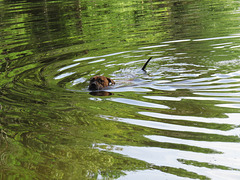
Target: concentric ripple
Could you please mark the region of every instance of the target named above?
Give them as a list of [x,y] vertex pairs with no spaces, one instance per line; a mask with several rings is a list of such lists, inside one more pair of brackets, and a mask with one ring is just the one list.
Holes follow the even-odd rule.
[[[155,166],[151,172],[155,174],[155,168],[159,169],[163,166],[172,169],[181,169],[182,173],[186,171],[191,174],[198,174],[205,178],[220,179],[223,177],[238,178],[240,169],[240,160],[237,154],[240,144],[240,135],[239,106],[240,100],[239,95],[240,91],[240,70],[234,70],[227,72],[221,71],[221,61],[218,65],[205,66],[200,64],[188,63],[180,63],[183,58],[186,62],[189,58],[188,53],[183,53],[179,55],[164,57],[160,55],[156,56],[157,52],[155,48],[161,48],[161,53],[168,50],[170,44],[165,46],[151,46],[138,49],[149,49],[151,53],[147,56],[155,55],[152,61],[149,65],[147,74],[141,73],[139,70],[144,60],[140,58],[132,63],[128,63],[125,68],[110,73],[111,78],[115,79],[120,84],[115,87],[106,90],[117,94],[106,100],[118,103],[123,103],[128,108],[134,109],[135,113],[129,118],[112,113],[100,117],[108,120],[135,126],[146,130],[144,136],[149,145],[148,147],[128,146],[100,144],[95,144],[96,148],[117,153],[146,162]],[[217,38],[192,40],[197,42],[202,41],[216,40]],[[136,92],[135,97],[123,93],[131,92],[132,91]],[[130,58],[129,51],[121,57]],[[235,38],[240,36],[221,37],[221,39]],[[124,66],[115,63],[114,61],[109,61],[116,66]],[[150,173],[141,170],[139,174]],[[131,171],[126,176],[132,177]],[[172,41],[175,42],[186,42],[184,41]],[[216,48],[218,45],[210,46]],[[223,46],[222,42],[219,46]]]
[[[4,93],[18,95],[19,107],[23,102],[34,103],[34,115],[39,104],[46,105],[46,111],[50,113],[53,108],[48,109],[52,104],[56,104],[55,109],[60,110],[59,116],[68,119],[77,118],[76,122],[84,124],[91,124],[91,120],[86,120],[85,116],[98,119],[115,124],[119,132],[112,134],[105,133],[98,141],[103,143],[93,143],[93,149],[120,154],[126,157],[147,163],[151,169],[137,170],[138,174],[154,173],[158,176],[165,176],[171,178],[176,177],[175,171],[178,177],[183,177],[185,173],[189,178],[194,176],[205,179],[209,178],[216,179],[223,177],[237,178],[240,173],[240,160],[237,154],[240,147],[239,111],[240,105],[240,71],[234,66],[226,72],[224,60],[216,63],[205,63],[211,58],[215,58],[213,51],[223,46],[229,50],[237,44],[228,42],[221,43],[217,42],[240,37],[238,36],[229,36],[229,37],[192,40],[180,40],[165,42],[159,45],[143,47],[133,50],[87,57],[63,59],[59,62],[53,61],[44,67],[40,63],[19,72],[14,78],[14,88]],[[93,96],[88,90],[88,80],[95,75],[105,75],[115,80],[116,85],[105,89],[103,94]],[[208,47],[206,53],[212,52],[213,56],[205,57],[205,55],[195,57],[195,52],[180,49],[191,44],[205,42],[214,41]],[[147,73],[140,70],[149,57],[153,57],[147,68]],[[81,109],[81,116],[72,114],[71,109]],[[2,97],[8,102],[15,101],[11,95]],[[127,177],[135,177],[131,172],[126,172]],[[123,139],[121,133],[128,135]],[[105,143],[104,138],[110,137]],[[43,113],[40,118],[46,117]],[[115,141],[112,140],[117,137]]]

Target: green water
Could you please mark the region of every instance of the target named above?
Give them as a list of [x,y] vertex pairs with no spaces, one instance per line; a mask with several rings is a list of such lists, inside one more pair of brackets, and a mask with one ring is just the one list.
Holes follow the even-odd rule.
[[[54,1],[40,0],[36,1],[26,0],[0,0],[0,168],[0,179],[153,179],[240,179],[240,133],[239,129],[240,119],[240,25],[239,21],[240,5],[238,0],[206,0],[194,1],[190,0],[134,1],[118,0],[92,1],[86,0]],[[87,90],[89,79],[95,75],[104,75],[113,79],[117,84],[105,90],[105,93],[92,93]],[[147,68],[147,74],[140,69],[149,57],[153,57]]]

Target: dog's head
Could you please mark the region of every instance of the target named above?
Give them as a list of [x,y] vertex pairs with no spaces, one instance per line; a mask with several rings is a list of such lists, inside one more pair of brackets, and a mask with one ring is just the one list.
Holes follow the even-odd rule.
[[89,86],[89,90],[101,90],[106,87],[110,85],[111,83],[112,85],[116,83],[111,79],[107,77],[103,76],[95,76],[91,78],[90,81]]

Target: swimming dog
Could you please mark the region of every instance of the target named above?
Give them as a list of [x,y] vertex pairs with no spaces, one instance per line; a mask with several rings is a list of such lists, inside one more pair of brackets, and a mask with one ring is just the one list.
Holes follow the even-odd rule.
[[[90,79],[89,87],[88,89],[92,91],[98,90],[102,90],[107,87],[111,85],[113,85],[116,83],[113,80],[107,77],[103,76],[95,76]],[[144,65],[141,70],[145,72],[146,72],[145,69],[147,65],[152,58],[151,56]]]

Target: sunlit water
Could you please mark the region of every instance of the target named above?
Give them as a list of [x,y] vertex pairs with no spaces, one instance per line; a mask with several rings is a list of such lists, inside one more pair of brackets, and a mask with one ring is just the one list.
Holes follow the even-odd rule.
[[[36,2],[24,1],[17,2],[0,1],[1,18],[0,23],[1,42],[0,97],[0,179],[218,179],[240,179],[240,173],[240,82],[240,64],[239,3],[235,1],[140,1],[75,1],[40,1]],[[89,79],[95,75],[109,76],[117,84],[108,88],[103,92],[93,93],[88,90]],[[150,56],[152,59],[144,72],[140,69]]]

